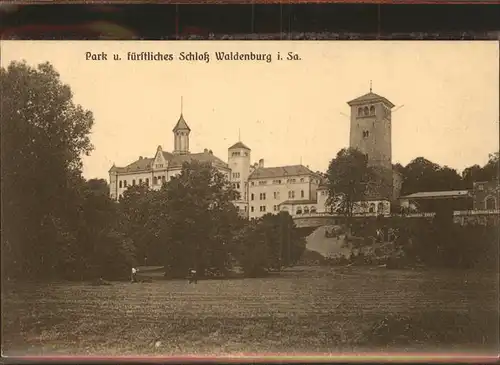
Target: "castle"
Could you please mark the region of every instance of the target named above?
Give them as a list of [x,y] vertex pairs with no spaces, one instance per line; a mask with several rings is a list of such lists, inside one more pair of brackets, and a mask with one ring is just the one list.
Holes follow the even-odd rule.
[[[174,148],[172,152],[163,151],[161,146],[157,147],[155,156],[151,158],[139,157],[139,159],[124,167],[113,166],[109,171],[110,179],[110,197],[117,201],[129,186],[145,184],[152,189],[159,189],[163,183],[180,173],[184,162],[195,161],[210,163],[225,175],[239,193],[239,199],[234,202],[242,215],[251,219],[260,217],[268,213],[276,213],[287,210],[291,215],[326,213],[330,210],[326,206],[328,194],[323,177],[302,164],[276,167],[265,167],[263,158],[257,163],[251,164],[251,149],[240,141],[228,148],[227,163],[207,149],[199,153],[191,153],[189,149],[189,137],[191,131],[182,113],[173,130],[174,140]],[[370,92],[349,102],[351,108],[350,127],[350,147],[357,148],[368,156],[368,163],[377,173],[377,180],[368,193],[366,201],[357,205],[357,212],[366,212],[380,214],[389,214],[391,202],[398,198],[402,180],[400,175],[392,169],[391,110],[394,106],[389,100],[372,92],[370,87]]]

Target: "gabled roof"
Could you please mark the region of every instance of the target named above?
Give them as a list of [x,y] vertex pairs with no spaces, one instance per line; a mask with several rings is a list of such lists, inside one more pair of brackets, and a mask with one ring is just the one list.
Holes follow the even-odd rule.
[[154,161],[154,158],[141,158],[124,167],[118,167],[114,166],[110,171],[111,172],[128,173],[135,172],[147,171],[151,169],[152,162]]
[[186,162],[190,162],[194,160],[200,162],[213,163],[215,166],[223,168],[228,168],[228,165],[223,161],[217,157],[210,153],[206,152],[200,153],[194,153],[182,155],[173,155],[169,162],[168,168],[180,168]]
[[361,104],[370,103],[368,102],[382,101],[386,103],[392,109],[395,105],[387,99],[379,95],[372,92],[370,92],[350,101],[347,104],[351,106]]
[[456,190],[452,191],[445,191],[423,192],[419,192],[400,197],[400,199],[423,199],[428,198],[426,199],[437,198],[450,198],[467,197],[471,196],[469,190]]
[[178,130],[186,130],[191,131],[184,118],[182,114],[181,114],[179,119],[177,123],[173,129],[174,132]]
[[314,175],[314,173],[306,167],[302,165],[293,165],[289,166],[274,167],[264,168],[258,168],[250,174],[249,179],[271,178],[276,177],[298,176],[301,175]]
[[230,147],[229,148],[229,149],[238,148],[243,148],[248,150],[252,150],[240,141],[236,143]]

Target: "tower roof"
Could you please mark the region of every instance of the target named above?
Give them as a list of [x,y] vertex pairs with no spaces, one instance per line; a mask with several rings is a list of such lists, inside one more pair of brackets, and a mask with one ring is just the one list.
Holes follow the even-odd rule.
[[392,109],[395,105],[387,99],[381,96],[370,91],[370,92],[357,98],[350,101],[347,104],[351,106],[355,105],[364,104],[369,102],[382,101],[386,103]]
[[230,149],[237,148],[241,148],[249,150],[252,150],[240,141],[236,143],[230,147],[228,148]]
[[186,130],[191,131],[184,118],[182,112],[178,121],[173,130],[174,132],[178,130]]

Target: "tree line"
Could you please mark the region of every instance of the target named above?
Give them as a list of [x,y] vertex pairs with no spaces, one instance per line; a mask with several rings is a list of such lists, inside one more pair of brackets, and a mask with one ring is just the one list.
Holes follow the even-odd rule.
[[2,271],[6,278],[53,278],[82,279],[102,277],[111,279],[129,276],[131,267],[144,264],[164,266],[168,277],[185,277],[189,268],[196,268],[201,275],[205,273],[225,274],[234,266],[239,266],[247,276],[261,275],[272,270],[279,270],[296,262],[305,248],[304,239],[298,236],[289,214],[269,215],[251,222],[241,217],[231,201],[237,198],[237,193],[223,175],[210,165],[193,162],[184,165],[180,174],[167,183],[157,192],[145,186],[136,186],[128,189],[119,203],[110,200],[108,183],[101,179],[85,180],[82,175],[82,156],[89,154],[93,149],[89,136],[95,120],[91,112],[74,103],[70,87],[62,83],[56,70],[48,62],[33,68],[23,62],[15,62],[0,70],[2,94],[1,102],[2,170]]
[[[81,279],[99,277],[113,278],[127,276],[132,266],[143,264],[164,266],[168,277],[185,277],[188,268],[196,267],[200,273],[217,273],[224,275],[237,265],[248,276],[255,276],[296,264],[305,249],[304,239],[298,234],[291,217],[285,212],[275,215],[269,214],[257,220],[242,219],[231,202],[238,195],[226,179],[212,166],[195,162],[184,165],[180,174],[155,191],[143,186],[130,187],[118,203],[110,200],[108,182],[99,179],[85,180],[82,175],[82,156],[89,155],[93,149],[89,136],[95,120],[91,112],[74,103],[71,89],[61,81],[58,72],[48,63],[32,67],[23,62],[14,62],[0,70],[2,151],[1,156],[2,221],[2,270],[4,277],[37,278],[68,278]],[[417,158],[407,166],[395,165],[404,175],[403,193],[427,190],[446,190],[470,186],[474,180],[491,180],[498,173],[498,154],[494,154],[485,166],[474,165],[464,171],[461,177],[454,169],[439,166],[423,158]],[[344,194],[347,212],[352,208],[352,202],[363,196],[370,187],[370,173],[365,156],[355,150],[343,149],[331,162],[325,177],[333,199]]]

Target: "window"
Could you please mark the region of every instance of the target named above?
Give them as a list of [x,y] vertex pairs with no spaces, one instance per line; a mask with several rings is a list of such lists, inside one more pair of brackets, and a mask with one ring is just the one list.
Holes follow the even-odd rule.
[[127,181],[125,180],[122,182],[124,183],[124,187],[127,187]]
[[166,180],[166,176],[162,176],[161,179],[161,180],[163,184]]
[[263,185],[267,184],[267,181],[263,180],[261,181],[259,181],[259,185]]
[[381,202],[379,202],[377,206],[377,212],[380,214],[382,214],[384,210],[384,204]]
[[478,190],[480,191],[484,191],[484,185],[480,184],[479,186],[478,184]]
[[369,213],[374,213],[375,211],[375,204],[373,203],[371,203],[369,207]]
[[252,202],[254,199],[254,195],[252,192],[251,197]]
[[370,106],[370,115],[374,115],[375,113],[375,108],[372,104],[372,106]]
[[120,179],[119,184],[119,188],[122,188],[122,182]]
[[485,201],[486,209],[489,210],[495,210],[496,208],[496,202],[494,197],[490,196],[486,198],[486,203]]
[[279,179],[275,180],[273,180],[273,184],[281,184],[281,180]]
[[358,116],[362,116],[362,108],[360,108],[362,107],[358,108]]
[[153,179],[153,184],[156,185],[158,184],[158,177],[154,176]]
[[146,178],[146,185],[149,186],[149,178]]
[[236,188],[239,189],[240,189],[240,183],[238,183],[240,182],[236,183]]
[[293,191],[289,191],[288,194],[288,198],[291,199],[295,198],[295,192]]
[[252,180],[251,185],[252,186],[254,186],[254,182]]
[[317,210],[315,206],[313,206],[310,208],[310,212],[311,214],[316,213]]
[[304,182],[304,178],[301,178],[300,181],[301,183]]
[[260,200],[266,200],[266,193],[260,193]]
[[240,152],[232,152],[232,156],[235,157],[236,156],[240,156]]
[[297,207],[296,210],[296,214],[302,214],[302,208],[301,207]]
[[251,206],[251,212],[254,212],[254,206]]
[[142,185],[143,181],[142,179],[139,179],[139,185]]
[[274,211],[278,211],[278,205],[274,205],[273,208]]
[[304,192],[305,191],[301,190],[301,198],[304,198]]
[[163,164],[156,164],[156,168],[163,168]]
[[309,207],[305,206],[304,209],[304,214],[309,214]]
[[369,115],[369,108],[368,107],[364,107],[364,115],[367,116]]
[[132,186],[135,186],[136,184],[136,182],[134,178],[132,181]]
[[248,207],[246,206],[244,206],[244,211],[247,212],[248,211]]
[[233,178],[240,178],[240,173],[238,172],[234,173],[232,173]]
[[280,198],[280,192],[278,191],[279,192],[275,192],[273,193],[274,199],[275,199],[279,200]]
[[365,131],[361,132],[363,133],[363,138],[367,138],[369,135],[369,131]]
[[260,212],[266,212],[266,206],[260,206]]

